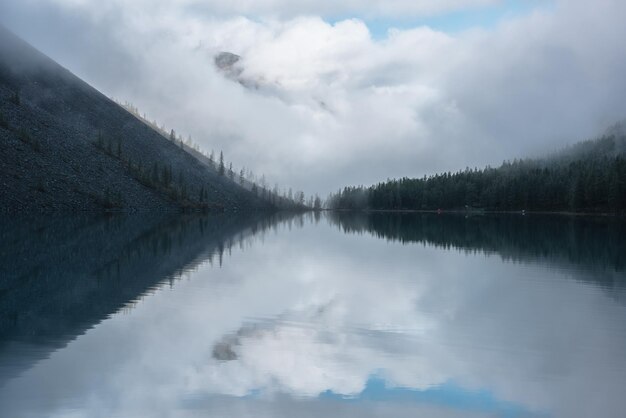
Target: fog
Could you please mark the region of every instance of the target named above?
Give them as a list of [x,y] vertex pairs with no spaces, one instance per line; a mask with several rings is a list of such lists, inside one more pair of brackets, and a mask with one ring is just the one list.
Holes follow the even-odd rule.
[[[193,138],[204,150],[223,150],[227,160],[265,175],[270,183],[324,194],[346,184],[370,184],[390,177],[413,176],[498,163],[505,159],[537,155],[598,134],[626,115],[626,50],[625,3],[615,0],[601,0],[592,5],[581,0],[492,1],[488,0],[408,1],[291,2],[286,0],[242,1],[147,1],[32,0],[0,3],[0,22],[107,95],[133,103],[150,118]],[[242,56],[238,63],[239,81],[216,70],[213,57],[223,50]],[[469,9],[475,18],[452,30],[439,30],[433,22],[451,21]],[[388,23],[380,37],[376,19],[384,17]],[[484,19],[497,9],[502,12],[494,19]]]

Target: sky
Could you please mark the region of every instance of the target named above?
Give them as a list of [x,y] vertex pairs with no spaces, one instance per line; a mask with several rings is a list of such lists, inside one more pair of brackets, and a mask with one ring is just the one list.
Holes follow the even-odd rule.
[[[597,136],[626,115],[626,25],[626,3],[618,0],[537,0],[298,0],[109,0],[1,0],[0,23],[112,98],[131,102],[150,117],[192,139],[206,150],[222,151],[237,169],[243,166],[267,177],[269,183],[323,195],[345,185],[372,184],[386,179],[500,164],[505,159],[539,156],[575,142]],[[213,57],[223,50],[241,55],[238,80],[215,69]]]

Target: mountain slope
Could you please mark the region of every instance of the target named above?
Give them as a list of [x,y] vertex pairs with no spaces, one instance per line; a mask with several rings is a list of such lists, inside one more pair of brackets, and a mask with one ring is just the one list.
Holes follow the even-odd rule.
[[0,26],[0,211],[96,211],[106,209],[137,210],[177,210],[183,208],[227,210],[266,209],[269,204],[225,177],[206,167],[196,158],[143,123],[102,94]]

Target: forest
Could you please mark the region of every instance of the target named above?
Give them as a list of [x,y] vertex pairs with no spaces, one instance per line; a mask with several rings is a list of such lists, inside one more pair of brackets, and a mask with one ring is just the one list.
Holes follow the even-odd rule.
[[441,173],[420,178],[406,178],[388,180],[369,187],[347,187],[330,196],[327,203],[329,208],[343,210],[424,210],[428,211],[449,210],[476,211],[529,211],[548,212],[565,211],[599,213],[624,213],[626,209],[626,136],[621,125],[617,125],[600,138],[579,143],[543,159],[529,159],[506,161],[496,168],[488,167]]

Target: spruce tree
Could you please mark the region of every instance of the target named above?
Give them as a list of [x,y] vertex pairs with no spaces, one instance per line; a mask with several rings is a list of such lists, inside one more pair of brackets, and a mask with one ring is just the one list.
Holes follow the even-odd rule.
[[218,173],[220,176],[223,176],[225,172],[224,161],[223,153],[224,152],[220,151],[220,156],[219,160]]

